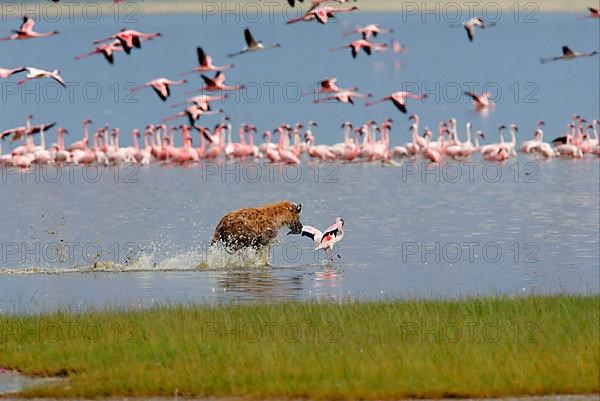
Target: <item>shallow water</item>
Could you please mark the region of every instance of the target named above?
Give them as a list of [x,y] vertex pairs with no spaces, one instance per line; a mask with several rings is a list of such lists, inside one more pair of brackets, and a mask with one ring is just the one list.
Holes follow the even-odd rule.
[[[238,168],[241,177],[212,175],[215,164],[186,169],[156,166],[135,171],[135,183],[116,182],[114,177],[105,177],[98,182],[22,183],[21,172],[7,179],[4,204],[25,203],[21,207],[3,215],[3,245],[0,307],[5,311],[49,308],[66,305],[75,308],[106,304],[139,305],[168,301],[203,302],[318,298],[447,297],[465,295],[573,292],[598,292],[598,231],[598,159],[544,161],[521,157],[502,165],[473,161],[473,166],[449,162],[438,168],[408,161],[399,168],[383,168],[379,164],[306,166],[301,170],[272,171],[273,183],[264,169],[265,178],[253,183],[245,181],[241,172],[262,164],[227,163],[230,174]],[[210,237],[221,215],[232,209],[286,198],[303,202],[302,222],[325,228],[339,215],[345,218],[346,235],[338,250],[342,259],[324,260],[324,255],[312,252],[312,242],[303,237],[282,235],[271,251],[271,267],[221,268],[210,255]],[[298,182],[291,182],[292,171],[303,172]],[[324,170],[335,171],[325,184]]]
[[[205,164],[188,168],[163,167],[107,169],[45,168],[26,173],[2,169],[0,308],[3,312],[25,312],[66,307],[75,309],[104,305],[135,306],[163,302],[208,302],[399,297],[452,297],[464,295],[549,293],[564,292],[599,292],[599,159],[545,161],[523,156],[502,165],[484,163],[476,158],[473,165],[447,163],[437,168],[409,161],[399,168],[384,168],[377,164],[342,165],[305,163],[301,169],[268,167],[260,163]],[[250,27],[267,42],[281,41],[284,48],[238,59],[229,75],[234,82],[299,84],[304,88],[324,76],[337,75],[342,86],[357,85],[379,96],[408,84],[426,85],[431,100],[408,107],[421,115],[424,126],[455,115],[462,126],[468,119],[492,136],[496,125],[515,122],[522,127],[522,137],[529,137],[536,119],[545,119],[550,138],[563,133],[573,111],[594,119],[598,113],[598,58],[541,66],[536,58],[556,54],[565,42],[580,50],[599,49],[598,22],[575,20],[573,14],[537,14],[538,23],[515,23],[512,15],[505,15],[496,28],[480,32],[473,44],[467,43],[462,30],[452,30],[445,21],[421,23],[417,16],[403,22],[400,14],[357,14],[327,27],[306,24],[292,27],[261,20]],[[78,36],[62,48],[57,38],[1,45],[10,64],[59,65],[67,80],[83,84],[98,83],[104,92],[97,102],[86,101],[76,90],[72,101],[63,96],[57,102],[11,94],[3,100],[3,128],[21,124],[28,111],[39,121],[56,120],[71,130],[71,140],[79,139],[80,122],[85,116],[120,127],[126,132],[175,112],[149,91],[136,94],[137,104],[115,99],[109,89],[117,80],[120,87],[133,80],[145,81],[160,75],[172,76],[195,66],[194,46],[204,44],[220,64],[228,61],[223,55],[241,46],[241,31],[248,21],[209,19],[203,24],[200,16],[139,16],[140,23],[127,25],[146,31],[160,30],[165,35],[128,57],[120,53],[112,70],[100,57],[74,63],[69,57],[87,50],[93,40],[116,30],[114,21],[60,23],[40,22],[39,30],[60,28],[62,35]],[[285,199],[303,202],[302,222],[324,228],[343,215],[347,233],[333,262],[324,261],[306,238],[283,235],[271,251],[270,267],[218,268],[209,250],[209,240],[220,217],[231,209]],[[272,100],[264,92],[257,101],[227,101],[223,106],[235,122],[252,121],[263,131],[285,121],[319,120],[318,141],[328,143],[340,141],[340,123],[348,118],[355,123],[392,116],[395,120],[392,143],[408,141],[408,121],[390,105],[370,108],[335,104],[313,105],[308,98],[287,102],[278,91]],[[396,28],[396,37],[409,46],[409,52],[400,56],[380,55],[351,61],[349,53],[331,54],[328,49],[347,41],[340,33],[357,24],[372,21]],[[452,88],[474,82],[502,90],[497,106],[488,116],[475,115],[467,99],[452,101]],[[175,88],[172,103],[183,99],[183,88]],[[312,54],[309,61],[298,59],[297,54]],[[194,37],[181,36],[185,30],[197,33]],[[201,84],[197,78],[185,91]],[[205,119],[210,126],[219,119]]]

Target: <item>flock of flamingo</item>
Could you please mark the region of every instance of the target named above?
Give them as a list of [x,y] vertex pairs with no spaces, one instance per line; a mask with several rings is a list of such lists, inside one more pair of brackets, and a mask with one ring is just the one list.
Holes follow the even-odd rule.
[[[0,142],[0,164],[28,168],[35,164],[88,164],[111,165],[126,163],[145,165],[160,163],[182,165],[217,159],[264,159],[274,163],[300,164],[303,153],[318,160],[365,161],[379,161],[392,165],[404,157],[421,157],[438,164],[447,158],[468,159],[478,152],[484,160],[503,161],[515,156],[517,150],[547,158],[558,156],[580,158],[587,154],[600,155],[598,140],[598,120],[589,121],[574,115],[564,136],[549,143],[544,142],[543,122],[538,122],[532,139],[524,141],[517,147],[518,126],[501,126],[498,131],[498,142],[485,145],[479,144],[486,136],[481,130],[472,133],[472,124],[467,122],[463,141],[455,118],[438,123],[436,135],[427,127],[420,133],[418,115],[412,115],[410,129],[411,140],[403,146],[390,147],[390,136],[393,120],[389,118],[379,124],[372,120],[354,128],[349,122],[343,124],[343,141],[333,145],[317,144],[314,131],[319,127],[314,121],[292,125],[285,123],[263,133],[264,142],[258,146],[253,140],[258,128],[252,124],[240,124],[237,143],[232,140],[232,124],[227,116],[212,129],[196,125],[201,116],[223,113],[223,109],[213,110],[211,103],[226,99],[225,92],[242,90],[244,85],[226,86],[224,71],[233,68],[234,64],[214,65],[212,57],[201,47],[197,47],[198,67],[180,75],[200,74],[205,84],[200,94],[172,106],[184,108],[178,113],[165,119],[159,124],[150,124],[142,131],[135,129],[131,132],[133,146],[120,146],[120,129],[104,125],[90,135],[91,119],[83,122],[83,138],[65,146],[65,128],[57,127],[57,141],[47,148],[45,134],[57,124],[32,124],[32,115],[27,116],[25,125],[0,132],[0,139],[23,142],[3,155]],[[131,29],[123,29],[96,42],[90,52],[76,56],[76,60],[100,54],[112,65],[115,61],[115,53],[123,52],[127,55],[142,47],[142,43],[162,36],[160,32],[146,33]],[[354,29],[344,35],[361,35],[358,39],[331,51],[350,49],[353,59],[363,52],[367,55],[388,50],[388,44],[369,41],[379,35],[394,32],[375,23]],[[325,25],[339,13],[349,13],[358,10],[356,6],[345,8],[331,7],[331,3],[345,3],[349,0],[311,0],[311,6],[301,17],[289,20],[287,24],[315,21]],[[335,78],[328,78],[321,81],[315,95],[326,95],[315,99],[316,103],[331,101],[354,104],[356,98],[372,98],[371,94],[357,92],[357,87],[341,88]],[[49,71],[34,67],[21,66],[14,68],[0,68],[0,80],[23,72],[27,75],[17,83],[21,85],[29,80],[48,78],[54,80],[64,87],[66,83],[57,69]],[[424,100],[427,96],[400,90],[375,101],[365,102],[366,107],[389,101],[402,113],[407,113],[408,99]],[[58,31],[41,33],[34,30],[35,20],[25,16],[19,29],[0,41],[33,39],[59,35]],[[186,79],[172,80],[161,76],[132,90],[152,88],[163,102],[170,98],[172,86],[186,83]],[[249,29],[244,29],[245,47],[228,55],[232,58],[247,53],[279,48],[279,43],[268,45],[254,38]],[[457,26],[465,28],[469,42],[474,40],[475,30],[495,26],[481,18],[473,18]],[[490,94],[464,93],[471,98],[477,110],[494,107]],[[565,46],[562,55],[541,60],[545,62],[594,56],[599,52],[577,53]],[[402,53],[406,48],[393,38],[389,47],[396,53]],[[600,18],[598,10],[591,7],[586,18]],[[180,118],[187,119],[188,124],[165,124]],[[293,8],[296,0],[287,0]],[[36,134],[39,138],[39,144],[34,143]],[[510,141],[504,136],[508,132]]]
[[[2,154],[0,146],[0,164],[27,168],[34,164],[96,164],[105,166],[126,163],[145,165],[153,163],[184,165],[198,163],[203,160],[232,159],[250,160],[263,159],[273,163],[300,164],[304,153],[311,159],[352,162],[371,162],[378,161],[388,165],[398,164],[397,160],[420,157],[433,163],[442,163],[445,159],[466,160],[478,152],[484,160],[501,162],[515,156],[517,151],[538,155],[545,158],[558,157],[581,158],[588,154],[600,156],[600,147],[598,141],[599,119],[589,122],[575,114],[564,135],[549,142],[544,142],[543,121],[538,122],[532,138],[517,145],[518,126],[514,125],[498,127],[498,142],[484,145],[479,142],[486,136],[480,129],[472,133],[472,123],[466,123],[464,140],[460,139],[459,127],[455,118],[439,122],[436,140],[432,131],[425,126],[422,135],[419,130],[419,115],[410,115],[411,140],[402,146],[390,147],[390,136],[393,120],[389,118],[379,124],[371,120],[356,128],[349,121],[343,124],[343,141],[333,145],[316,144],[314,131],[319,125],[311,120],[306,127],[301,124],[281,124],[272,131],[268,130],[263,133],[264,142],[258,146],[253,140],[258,128],[251,124],[242,124],[238,130],[239,142],[232,141],[232,125],[227,116],[211,130],[202,126],[194,131],[190,125],[171,126],[149,124],[142,133],[136,128],[131,133],[133,146],[121,147],[119,143],[120,130],[106,125],[92,133],[90,146],[90,120],[83,121],[83,138],[65,147],[64,135],[68,132],[60,126],[57,131],[57,142],[46,148],[44,132],[56,124],[31,124],[31,115],[27,116],[26,125],[0,135],[26,139],[25,143],[15,148],[8,154]],[[198,132],[199,147],[193,147],[193,132]],[[33,140],[33,133],[39,134],[41,142],[37,147]],[[181,146],[174,145],[176,132],[181,138]],[[272,142],[273,133],[278,136],[276,142]],[[508,141],[505,135],[507,131],[511,137]]]

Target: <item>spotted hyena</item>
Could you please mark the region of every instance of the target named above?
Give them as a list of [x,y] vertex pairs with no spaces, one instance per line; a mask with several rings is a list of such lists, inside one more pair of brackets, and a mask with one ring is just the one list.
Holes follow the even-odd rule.
[[289,227],[291,234],[301,234],[302,224],[300,220],[301,205],[286,200],[256,208],[244,208],[233,211],[222,217],[215,230],[212,243],[220,242],[228,249],[236,251],[240,249],[249,247],[257,249],[269,246],[276,238],[280,229],[285,226]]

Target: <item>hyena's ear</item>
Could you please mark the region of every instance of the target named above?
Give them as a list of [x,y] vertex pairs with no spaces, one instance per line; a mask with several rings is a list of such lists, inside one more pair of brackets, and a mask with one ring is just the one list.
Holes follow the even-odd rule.
[[291,211],[299,214],[299,212],[300,214],[302,209],[302,205],[301,203],[295,204],[297,203],[292,203],[291,210]]

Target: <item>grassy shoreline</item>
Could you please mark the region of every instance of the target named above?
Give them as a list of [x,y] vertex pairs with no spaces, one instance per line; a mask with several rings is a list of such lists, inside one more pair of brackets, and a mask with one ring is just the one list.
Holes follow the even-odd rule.
[[272,399],[306,398],[317,399],[373,399],[493,397],[559,394],[588,394],[600,392],[600,296],[570,296],[566,295],[436,301],[401,301],[322,303],[311,302],[234,306],[169,306],[133,311],[94,311],[81,314],[65,312],[40,315],[0,317],[0,367],[18,370],[27,375],[67,377],[69,382],[25,391],[19,396],[68,398],[171,396],[176,393],[182,396],[246,397]]

